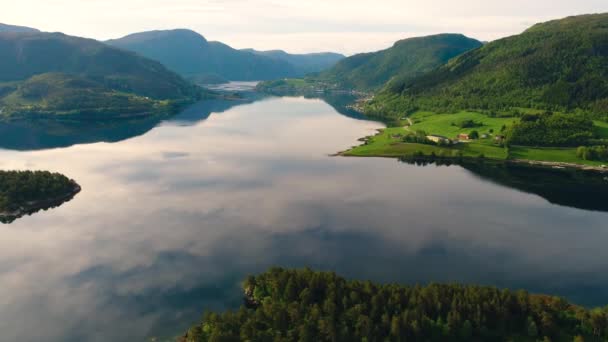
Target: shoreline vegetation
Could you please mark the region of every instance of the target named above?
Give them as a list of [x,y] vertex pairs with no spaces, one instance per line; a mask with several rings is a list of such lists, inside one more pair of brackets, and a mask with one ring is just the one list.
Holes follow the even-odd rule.
[[[578,146],[542,146],[510,145],[505,141],[510,129],[525,120],[535,120],[544,116],[568,117],[566,113],[555,113],[538,109],[516,107],[502,112],[488,111],[463,110],[452,113],[436,113],[428,111],[417,111],[397,119],[390,119],[376,116],[366,111],[366,104],[374,101],[374,96],[370,93],[352,89],[343,89],[337,84],[324,83],[313,79],[286,79],[284,80],[262,82],[255,88],[259,92],[282,96],[319,96],[327,94],[349,94],[358,98],[348,108],[370,118],[376,118],[388,124],[386,128],[378,130],[377,134],[359,139],[363,144],[331,155],[334,156],[357,157],[378,157],[460,161],[464,159],[483,159],[488,161],[521,164],[543,168],[565,168],[608,173],[608,160],[589,160],[577,155],[578,149],[593,147],[584,141]],[[600,147],[608,145],[608,122],[591,118],[583,119],[592,124],[592,139],[598,142]],[[439,136],[456,143],[451,146],[403,141],[405,136],[422,132],[425,136]],[[460,134],[469,135],[473,130],[479,134],[479,138],[458,140]]]
[[[389,127],[375,136],[365,138],[362,145],[340,153],[344,156],[417,158],[457,160],[475,158],[557,168],[575,168],[602,172],[608,169],[608,84],[606,80],[608,53],[608,13],[569,17],[537,24],[520,34],[481,45],[463,36],[439,35],[401,41],[388,50],[346,58],[329,71],[301,79],[287,79],[261,83],[257,90],[273,93],[323,93],[336,90],[362,92],[359,100],[349,108],[383,122]],[[453,55],[445,52],[446,44],[435,44],[444,39],[454,45]],[[439,58],[431,65],[420,64],[431,56],[451,56],[445,59]]]
[[57,207],[71,200],[81,191],[81,186],[74,181],[58,173],[53,173],[46,171],[0,171],[0,222],[7,224],[14,222],[15,220],[27,215],[31,215],[42,210],[46,210]]
[[229,341],[457,341],[605,341],[608,336],[608,308],[587,309],[570,303],[563,298],[487,286],[451,284],[406,285],[373,283],[369,281],[348,280],[330,272],[318,272],[307,269],[291,270],[274,268],[257,276],[250,276],[243,282],[244,302],[239,310],[220,313],[207,312],[200,323],[192,327],[178,341],[182,342]]
[[[489,116],[483,113],[474,111],[463,111],[447,114],[419,111],[389,123],[388,127],[378,130],[377,134],[359,139],[362,144],[334,154],[334,156],[357,157],[380,157],[459,161],[466,159],[531,165],[536,167],[577,169],[600,172],[608,172],[608,160],[592,160],[581,155],[581,151],[586,151],[592,144],[575,142],[569,146],[529,146],[512,144],[510,138],[521,132],[513,133],[527,120],[539,120],[535,117],[552,116],[561,118],[566,116],[560,113],[548,113],[537,110],[519,108],[516,115],[508,114]],[[588,126],[583,134],[579,134],[575,127],[571,129],[577,137],[589,133],[588,141],[597,141],[599,146],[605,146],[608,138],[608,123],[604,121],[582,119]],[[547,137],[552,134],[546,129],[540,133]],[[566,135],[558,131],[556,135],[561,137]],[[538,132],[529,133],[530,129],[524,134],[535,134]]]
[[21,109],[16,111],[0,107],[0,122],[7,122],[27,120],[49,120],[64,121],[85,122],[90,121],[109,122],[113,120],[125,120],[141,118],[168,118],[177,114],[182,110],[200,101],[213,100],[240,101],[244,98],[238,93],[205,90],[200,97],[188,99],[168,101],[157,101],[149,107],[143,108],[135,108],[132,112],[123,108],[95,108],[87,110],[82,109],[65,111],[34,109]]
[[[411,143],[395,143],[384,149],[372,152],[362,152],[358,150],[368,145],[363,145],[355,146],[350,149],[332,154],[329,156],[354,157],[359,157],[364,158],[369,157],[402,159],[416,161],[439,162],[444,161],[456,164],[465,161],[488,162],[510,164],[526,165],[539,168],[564,169],[573,169],[603,173],[608,173],[608,166],[603,164],[595,165],[581,164],[557,161],[525,159],[492,158],[481,154],[476,156],[459,154],[462,151],[456,151],[455,155],[451,154],[456,150],[450,150],[450,154],[442,153],[445,150],[430,148],[426,145]],[[375,136],[370,136],[359,139],[361,141],[369,141]],[[573,153],[572,149],[563,150],[569,154]],[[381,135],[383,130],[379,130]]]
[[261,82],[256,86],[255,90],[262,93],[278,96],[310,96],[328,94],[347,94],[355,96],[359,98],[371,98],[371,93],[370,92],[343,87],[337,83],[329,81],[322,81],[311,78],[305,78],[301,79],[293,78],[287,78],[278,80]]

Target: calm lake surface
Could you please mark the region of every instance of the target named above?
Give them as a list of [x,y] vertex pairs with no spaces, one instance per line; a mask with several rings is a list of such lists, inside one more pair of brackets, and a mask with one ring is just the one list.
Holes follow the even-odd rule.
[[[235,308],[241,304],[240,282],[247,274],[262,272],[271,266],[308,267],[334,271],[351,278],[404,283],[450,282],[479,283],[560,295],[586,306],[608,305],[608,207],[588,204],[590,195],[562,191],[559,185],[546,192],[538,186],[546,179],[542,173],[511,182],[510,173],[495,181],[482,172],[459,167],[415,166],[388,159],[360,159],[327,156],[355,144],[360,137],[374,133],[382,125],[340,113],[323,100],[296,98],[251,99],[240,102],[211,101],[198,104],[173,118],[104,124],[44,123],[35,124],[16,123],[0,125],[0,169],[42,169],[60,172],[76,180],[84,189],[70,203],[0,226],[0,341],[128,341],[175,337],[200,318],[204,310]],[[592,195],[603,200],[601,192]]]

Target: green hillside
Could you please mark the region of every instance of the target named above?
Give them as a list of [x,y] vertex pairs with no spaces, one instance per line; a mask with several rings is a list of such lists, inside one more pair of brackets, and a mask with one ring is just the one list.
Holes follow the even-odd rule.
[[182,340],[188,342],[213,341],[528,341],[605,341],[608,336],[608,309],[590,310],[573,305],[560,298],[481,286],[431,284],[427,286],[405,286],[393,284],[384,285],[344,279],[332,273],[307,270],[292,270],[274,269],[255,277],[251,276],[243,284],[247,304],[236,312],[206,313],[201,323],[191,328]]
[[119,92],[107,87],[102,83],[83,77],[61,73],[47,73],[34,76],[24,81],[0,85],[0,93],[7,92],[0,100],[1,115],[34,114],[63,115],[68,114],[79,114],[91,116],[93,114],[116,116],[156,111],[164,108],[168,101],[160,101],[126,92]]
[[432,36],[405,39],[397,42],[390,48],[379,52],[359,54],[342,60],[329,70],[320,74],[317,78],[322,81],[335,82],[344,88],[363,90],[372,90],[380,88],[387,82],[393,78],[404,82],[442,65],[452,58],[472,49],[477,48],[482,45],[479,41],[457,34],[441,34]]
[[0,34],[0,114],[5,115],[19,113],[68,113],[95,112],[120,115],[129,113],[150,111],[166,108],[168,104],[192,100],[201,97],[202,90],[186,81],[157,62],[139,56],[133,53],[114,48],[93,40],[69,36],[59,33],[21,33],[7,32]]
[[170,69],[186,77],[205,78],[209,75],[215,75],[229,80],[246,81],[265,80],[293,76],[297,74],[294,67],[286,61],[259,55],[249,51],[243,51],[234,49],[229,46],[219,42],[210,42],[198,33],[184,29],[176,30],[152,31],[137,33],[118,39],[106,41],[109,45],[136,52],[141,55],[161,62]]
[[367,113],[387,118],[399,117],[417,110],[429,110],[437,112],[450,112],[465,109],[501,112],[515,111],[518,107],[568,112],[581,111],[602,115],[608,112],[608,14],[593,14],[566,18],[535,25],[522,34],[498,40],[456,58],[440,68],[412,80],[393,80],[367,107]]

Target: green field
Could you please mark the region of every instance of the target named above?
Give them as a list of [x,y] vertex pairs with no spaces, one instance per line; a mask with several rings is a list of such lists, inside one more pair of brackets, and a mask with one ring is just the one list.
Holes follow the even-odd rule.
[[594,123],[596,127],[596,132],[599,136],[601,138],[608,139],[608,122],[598,121],[594,121]]
[[398,127],[384,129],[376,135],[370,138],[366,144],[354,148],[342,154],[349,156],[375,156],[388,157],[411,156],[417,152],[421,152],[427,155],[435,154],[449,157],[461,155],[467,157],[478,157],[483,156],[487,158],[498,159],[507,159],[508,155],[507,150],[488,141],[482,140],[468,143],[464,143],[450,147],[443,147],[423,144],[403,143],[401,137],[409,133],[405,128]]
[[[415,112],[410,118],[414,124],[411,128],[413,131],[420,130],[424,131],[430,134],[436,134],[445,136],[449,138],[454,138],[461,133],[469,133],[474,130],[478,131],[481,134],[488,133],[492,130],[494,133],[499,134],[503,126],[510,126],[518,118],[492,118],[480,113],[464,111],[453,114],[437,114],[430,112]],[[465,120],[472,120],[481,126],[469,128],[462,128],[452,125]]]
[[540,161],[544,161],[568,163],[580,164],[596,166],[607,164],[604,162],[582,160],[576,156],[576,148],[546,148],[534,147],[536,148],[521,146],[512,146],[510,149],[510,159],[522,159]]
[[[514,146],[507,149],[495,144],[494,136],[500,133],[502,127],[511,125],[518,118],[492,118],[480,113],[462,111],[455,114],[437,114],[429,112],[416,112],[410,118],[414,125],[407,127],[408,119],[401,120],[405,127],[392,127],[381,130],[377,135],[370,137],[365,144],[353,148],[342,154],[347,156],[410,157],[422,153],[428,156],[433,155],[451,157],[457,156],[470,157],[482,157],[498,160],[518,159],[578,164],[582,165],[599,166],[607,163],[579,159],[576,155],[576,148],[549,148]],[[489,134],[488,138],[463,143],[448,147],[403,142],[403,136],[420,130],[430,134],[442,135],[453,139],[460,133],[469,133],[473,130],[477,130],[481,135]],[[608,122],[595,121],[598,137],[608,138]],[[472,120],[480,125],[477,127],[464,129],[453,125],[464,120]],[[489,133],[492,129],[494,134]]]
[[291,79],[287,79],[283,80],[285,81],[287,85],[297,87],[307,86],[309,84],[306,80],[299,78],[289,78]]

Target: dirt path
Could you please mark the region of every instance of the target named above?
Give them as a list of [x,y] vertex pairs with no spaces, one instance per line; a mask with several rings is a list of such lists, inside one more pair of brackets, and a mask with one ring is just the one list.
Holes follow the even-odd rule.
[[407,123],[403,128],[407,131],[410,131],[410,127],[413,126],[413,123],[411,119],[410,118],[406,118],[406,120],[408,121],[408,125]]

